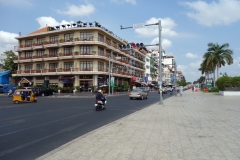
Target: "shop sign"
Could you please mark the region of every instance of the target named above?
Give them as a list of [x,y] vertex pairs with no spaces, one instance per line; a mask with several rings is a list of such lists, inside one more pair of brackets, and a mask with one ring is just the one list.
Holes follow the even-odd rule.
[[80,76],[80,79],[92,79],[94,77],[91,75],[84,75]]
[[64,79],[61,81],[65,84],[66,84],[71,82],[67,79]]
[[116,77],[111,77],[110,82],[110,86],[113,87],[114,87],[114,78]]

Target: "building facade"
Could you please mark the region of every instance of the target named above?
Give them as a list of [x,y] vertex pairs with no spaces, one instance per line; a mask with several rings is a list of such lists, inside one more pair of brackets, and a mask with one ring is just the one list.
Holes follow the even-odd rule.
[[132,82],[132,77],[143,77],[145,72],[145,59],[146,53],[143,51],[138,51],[138,49],[134,49],[130,52],[121,50],[119,45],[126,44],[122,39],[115,35],[110,31],[96,23],[74,23],[52,27],[46,27],[25,36],[15,37],[18,41],[18,46],[14,48],[18,53],[18,58],[13,62],[18,64],[18,70],[11,75],[14,77],[19,77],[28,79],[33,86],[43,86],[44,81],[48,81],[50,86],[71,87],[81,86],[86,91],[93,86],[97,86],[108,85],[109,80],[109,76],[114,76],[114,85],[123,85],[124,82],[130,85]]

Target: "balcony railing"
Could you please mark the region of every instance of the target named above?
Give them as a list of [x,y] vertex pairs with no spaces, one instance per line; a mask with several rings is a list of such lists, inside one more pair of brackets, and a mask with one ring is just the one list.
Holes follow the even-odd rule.
[[[26,74],[30,75],[39,74],[56,73],[60,73],[61,75],[61,72],[86,72],[84,71],[88,72],[90,71],[101,72],[107,72],[104,74],[108,74],[109,71],[108,68],[101,68],[96,70],[96,67],[94,71],[93,68],[67,68],[65,69],[61,68],[57,68],[55,69],[43,69],[31,70],[17,71],[13,71],[12,74],[24,74],[22,75]],[[129,72],[123,71],[113,71],[112,73],[125,76],[132,76]]]

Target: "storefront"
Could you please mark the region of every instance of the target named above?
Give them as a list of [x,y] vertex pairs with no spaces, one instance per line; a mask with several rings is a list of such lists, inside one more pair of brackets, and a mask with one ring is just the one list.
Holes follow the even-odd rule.
[[93,76],[91,75],[80,75],[79,78],[79,82],[81,89],[79,90],[86,92],[91,91],[92,90],[93,82]]

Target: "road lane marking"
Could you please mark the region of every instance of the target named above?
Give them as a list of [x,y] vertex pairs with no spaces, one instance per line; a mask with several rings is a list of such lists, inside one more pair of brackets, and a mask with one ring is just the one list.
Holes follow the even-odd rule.
[[88,112],[87,112],[80,114],[79,114],[72,116],[60,119],[46,123],[36,126],[23,129],[12,132],[7,133],[0,135],[0,137],[6,136],[12,134],[13,134],[24,131],[35,128],[46,125],[57,122],[68,119],[79,116],[90,113],[90,112],[94,112],[92,111]]
[[6,123],[0,124],[0,127],[3,127],[12,125],[20,123],[25,122],[25,119],[21,120],[19,120],[11,121]]
[[37,139],[28,143],[24,144],[14,148],[1,152],[0,151],[0,156],[3,156],[7,154],[11,153],[15,151],[23,148],[33,144],[49,138],[62,133],[64,132],[71,131],[74,129],[75,129],[86,124],[88,122],[85,122],[83,123],[69,127],[70,128],[66,128],[64,129],[59,131],[59,132],[43,137],[39,139]]

